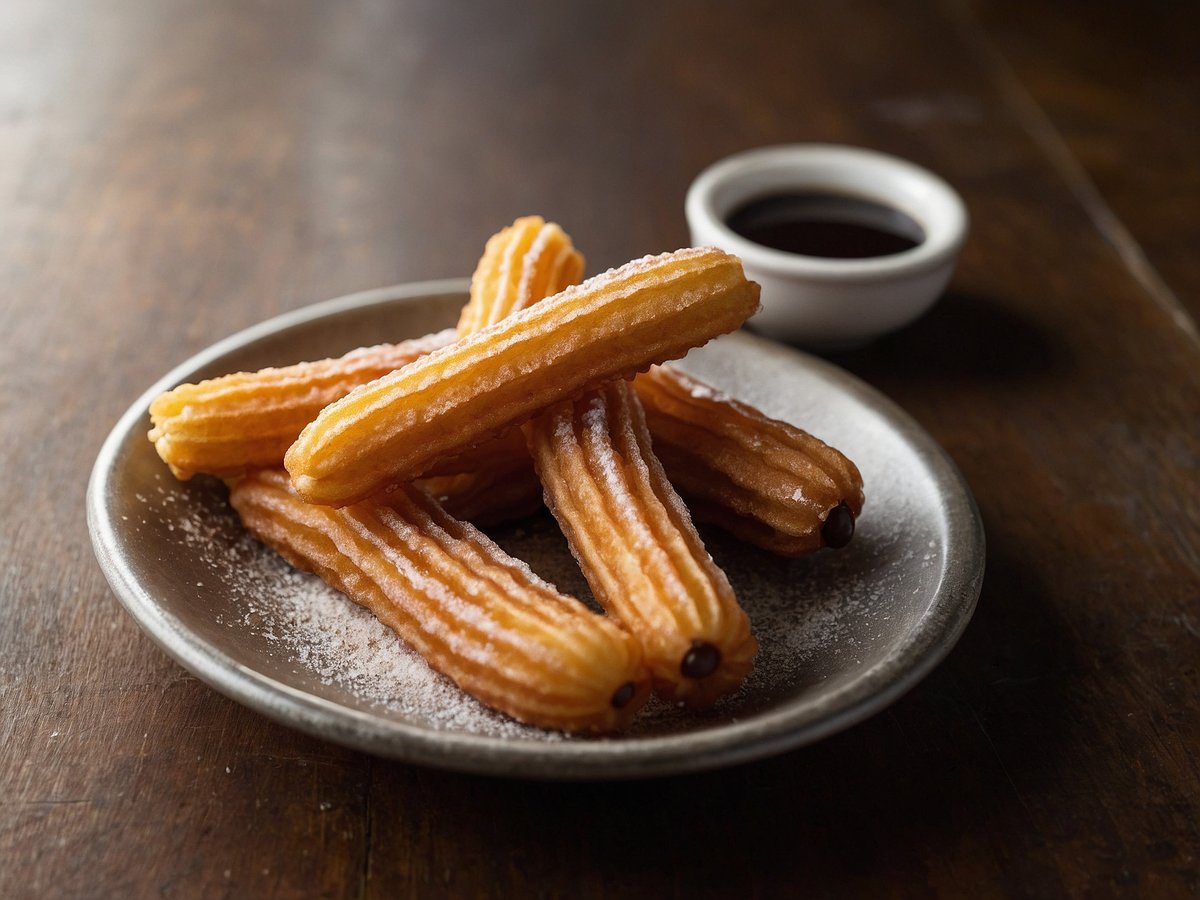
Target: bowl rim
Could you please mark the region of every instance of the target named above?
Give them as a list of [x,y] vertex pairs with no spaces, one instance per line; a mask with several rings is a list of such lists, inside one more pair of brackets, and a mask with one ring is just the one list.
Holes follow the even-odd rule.
[[[685,200],[685,214],[694,236],[702,234],[701,243],[713,241],[754,267],[781,277],[826,282],[878,282],[918,275],[952,263],[965,241],[970,220],[962,198],[942,177],[905,159],[865,148],[838,144],[808,143],[775,145],[750,149],[722,159],[705,168],[690,185]],[[790,253],[758,244],[733,231],[724,220],[733,206],[777,189],[815,189],[844,194],[898,208],[922,225],[927,237],[913,248],[887,256],[856,259],[834,259]],[[919,191],[925,203],[915,204],[913,191]],[[737,199],[719,204],[723,192]]]

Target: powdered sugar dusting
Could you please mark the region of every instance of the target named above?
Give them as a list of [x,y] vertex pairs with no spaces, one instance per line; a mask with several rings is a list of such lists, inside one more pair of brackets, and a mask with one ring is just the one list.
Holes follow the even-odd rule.
[[213,574],[212,584],[227,605],[213,620],[230,634],[231,645],[249,644],[262,658],[252,667],[267,672],[283,663],[290,676],[300,676],[301,686],[328,699],[433,729],[509,738],[564,740],[566,735],[525,726],[482,705],[432,668],[373,615],[312,575],[294,570],[285,561],[242,530],[233,511],[224,506],[223,488],[203,477],[191,483],[163,485],[154,496],[140,496],[148,511],[143,523],[162,525],[196,561]]

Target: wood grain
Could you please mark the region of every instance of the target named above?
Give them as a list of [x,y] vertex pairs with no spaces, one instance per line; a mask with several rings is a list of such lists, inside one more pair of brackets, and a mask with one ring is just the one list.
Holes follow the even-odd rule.
[[[1197,82],[1129,97],[1100,67],[1073,69],[1064,59],[1166,38],[1166,26],[1095,16],[1096,45],[1032,5],[742,4],[467,5],[426,2],[270,3],[19,0],[4,7],[0,32],[0,347],[0,555],[0,896],[187,896],[957,896],[1188,896],[1200,891],[1200,671],[1200,433],[1200,352],[1191,320],[1149,289],[1046,144],[1048,127],[1144,252],[1149,269],[1195,314],[1194,261],[1170,237],[1196,231],[1200,211],[1154,199],[1192,190],[1193,166],[1158,162],[1189,146],[1178,98],[1197,108]],[[81,503],[88,470],[103,437],[133,397],[180,359],[243,326],[320,299],[398,281],[469,274],[486,236],[522,212],[561,221],[588,255],[590,271],[687,243],[681,199],[692,176],[720,156],[758,144],[817,140],[860,144],[905,156],[940,172],[965,195],[974,232],[948,295],[925,319],[874,346],[835,358],[904,405],[954,457],[974,489],[989,533],[988,572],[977,616],[949,660],[885,714],[812,747],[717,773],[614,785],[552,785],[465,777],[368,758],[280,727],[219,696],[169,662],[119,609],[91,555]],[[1164,77],[1140,51],[1113,55],[1128,76]],[[1197,25],[1194,10],[1179,8],[1169,30]]]
[[1192,249],[1200,240],[1200,225],[1194,212],[1200,203],[1200,175],[1194,162],[1200,154],[1200,110],[1195,102],[1196,84],[1200,82],[1200,59],[1195,46],[1195,11],[1189,5],[1159,2],[1142,5],[1081,3],[1013,4],[975,3],[981,31],[977,36],[1000,54],[999,66],[1016,79],[1015,91],[1036,106],[1028,115],[1038,126],[1046,148],[1096,222],[1149,291],[1185,308],[1193,323],[1200,315],[1200,263]]

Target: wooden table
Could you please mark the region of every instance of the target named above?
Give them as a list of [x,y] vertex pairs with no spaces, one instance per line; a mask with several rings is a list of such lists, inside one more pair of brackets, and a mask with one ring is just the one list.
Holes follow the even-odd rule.
[[[1011,3],[613,4],[276,3],[17,0],[0,10],[0,509],[0,894],[6,897],[279,896],[1192,896],[1200,889],[1200,341],[1200,194],[1195,6],[1143,12]],[[469,273],[488,233],[528,210],[562,222],[588,254],[591,271],[688,242],[681,207],[687,182],[710,161],[751,146],[792,141],[850,142],[905,156],[942,174],[964,194],[974,229],[948,296],[915,326],[836,361],[897,400],[950,452],[972,485],[988,530],[988,571],[976,618],[945,664],[885,713],[814,746],[724,771],[638,783],[554,785],[470,777],[377,760],[280,727],[215,693],[162,655],[119,608],[91,554],[81,497],[99,443],[128,403],[172,365],[226,334],[285,310],[371,286]]]

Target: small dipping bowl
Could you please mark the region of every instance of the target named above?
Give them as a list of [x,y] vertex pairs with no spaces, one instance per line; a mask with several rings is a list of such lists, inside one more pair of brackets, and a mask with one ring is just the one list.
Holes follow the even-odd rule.
[[[800,144],[753,149],[719,161],[702,172],[690,186],[686,200],[686,213],[693,246],[715,246],[741,257],[747,276],[762,286],[762,310],[749,321],[750,328],[773,338],[821,350],[836,350],[861,345],[910,323],[931,307],[948,283],[967,232],[968,218],[962,199],[944,180],[915,164],[878,152],[840,145]],[[881,255],[841,258],[792,252],[754,241],[732,229],[730,219],[751,205],[773,198],[804,203],[815,219],[807,227],[815,230],[819,221],[889,232],[911,248]]]

